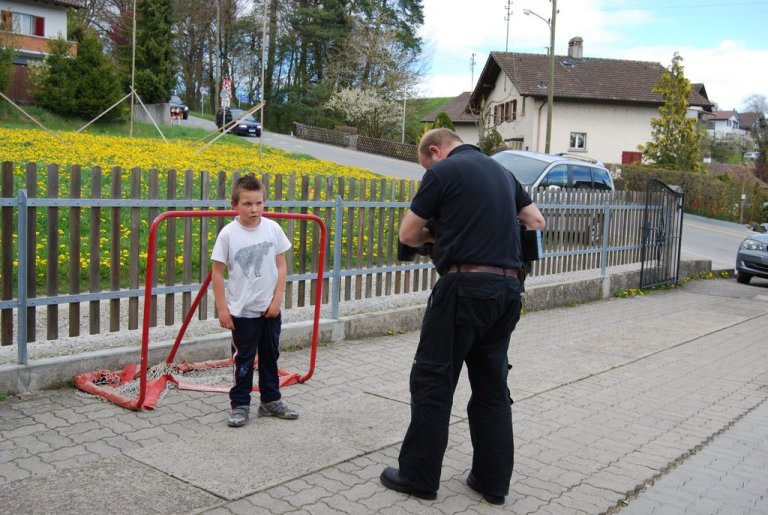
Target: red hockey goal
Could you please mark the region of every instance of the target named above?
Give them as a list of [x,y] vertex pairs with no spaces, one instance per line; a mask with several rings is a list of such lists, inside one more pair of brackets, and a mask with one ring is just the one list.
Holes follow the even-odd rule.
[[[75,377],[75,386],[86,392],[106,399],[131,410],[153,409],[170,382],[182,389],[225,392],[229,387],[207,383],[200,383],[185,379],[195,374],[203,374],[213,369],[231,369],[231,359],[191,364],[187,363],[175,364],[174,360],[188,326],[211,282],[211,273],[209,272],[188,311],[164,363],[150,368],[148,364],[149,354],[149,338],[151,303],[157,253],[157,229],[163,221],[170,218],[189,218],[234,217],[238,212],[227,210],[210,210],[206,211],[167,211],[156,217],[150,227],[148,238],[148,248],[141,341],[140,363],[128,365],[119,371],[101,370],[80,374]],[[279,370],[280,387],[307,381],[313,375],[316,361],[325,256],[326,230],[323,220],[314,215],[291,213],[266,213],[262,216],[277,219],[296,219],[316,223],[320,231],[318,251],[314,313],[308,371],[303,374]]]

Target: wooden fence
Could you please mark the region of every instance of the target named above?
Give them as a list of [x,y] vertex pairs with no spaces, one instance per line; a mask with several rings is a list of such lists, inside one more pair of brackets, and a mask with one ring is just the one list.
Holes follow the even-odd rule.
[[[146,265],[146,244],[149,225],[162,210],[229,209],[229,193],[236,174],[202,172],[112,169],[27,165],[19,167],[4,161],[1,172],[0,343],[10,346],[14,341],[14,320],[23,309],[25,341],[108,332],[139,328],[139,308]],[[264,175],[270,210],[314,214],[323,219],[328,231],[323,302],[333,304],[335,313],[340,302],[430,289],[437,277],[426,257],[409,264],[396,262],[397,230],[418,183],[406,180]],[[545,259],[535,263],[533,276],[599,268],[639,261],[643,199],[641,193],[562,192],[532,192],[549,223],[544,235]],[[159,231],[157,267],[158,274],[150,325],[180,323],[209,268],[209,257],[216,234],[228,220],[191,219],[169,220]],[[320,232],[315,225],[285,219],[280,223],[295,245],[287,257],[289,273],[284,309],[302,307],[313,303]],[[216,315],[205,299],[197,311],[200,320]],[[39,334],[37,316],[45,309],[45,335]],[[157,298],[163,299],[162,321],[158,321]],[[66,320],[59,320],[60,312],[67,309]]]

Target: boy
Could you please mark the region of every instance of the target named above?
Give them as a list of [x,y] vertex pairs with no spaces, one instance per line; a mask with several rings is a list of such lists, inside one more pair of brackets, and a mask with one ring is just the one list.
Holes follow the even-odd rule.
[[[234,373],[234,385],[230,391],[231,416],[228,421],[229,427],[240,427],[246,424],[249,416],[255,357],[258,352],[258,379],[261,403],[258,409],[258,416],[274,416],[285,419],[296,419],[300,414],[288,408],[281,398],[277,364],[281,326],[280,312],[287,275],[285,253],[292,245],[277,222],[262,217],[265,201],[265,190],[262,182],[250,174],[238,178],[232,190],[231,205],[238,213],[237,217],[223,228],[218,236],[212,252],[212,282],[220,326],[232,330],[232,349]],[[229,273],[225,290],[224,278],[225,267]]]

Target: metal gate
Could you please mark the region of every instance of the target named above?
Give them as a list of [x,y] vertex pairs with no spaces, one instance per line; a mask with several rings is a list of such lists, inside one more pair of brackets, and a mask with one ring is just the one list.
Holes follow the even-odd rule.
[[683,222],[683,206],[684,194],[674,190],[665,184],[655,179],[649,179],[647,185],[643,224],[641,259],[640,288],[643,289],[664,284],[676,284],[679,279],[679,268]]

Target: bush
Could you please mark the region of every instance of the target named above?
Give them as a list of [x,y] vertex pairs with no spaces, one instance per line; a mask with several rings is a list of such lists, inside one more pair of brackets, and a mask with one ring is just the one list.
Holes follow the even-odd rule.
[[484,154],[490,155],[502,148],[504,144],[501,134],[494,128],[493,128],[485,132],[478,143],[479,147]]
[[740,205],[742,190],[748,201],[744,204],[743,221],[760,220],[762,204],[768,197],[756,181],[747,182],[735,181],[728,175],[714,176],[697,172],[669,170],[642,165],[623,165],[620,183],[621,189],[633,191],[646,191],[648,178],[654,178],[668,185],[676,185],[682,187],[684,194],[684,212],[729,221],[738,221],[742,216]]
[[436,117],[434,122],[431,128],[446,128],[455,131],[455,128],[453,123],[449,116],[445,111],[441,111]]

